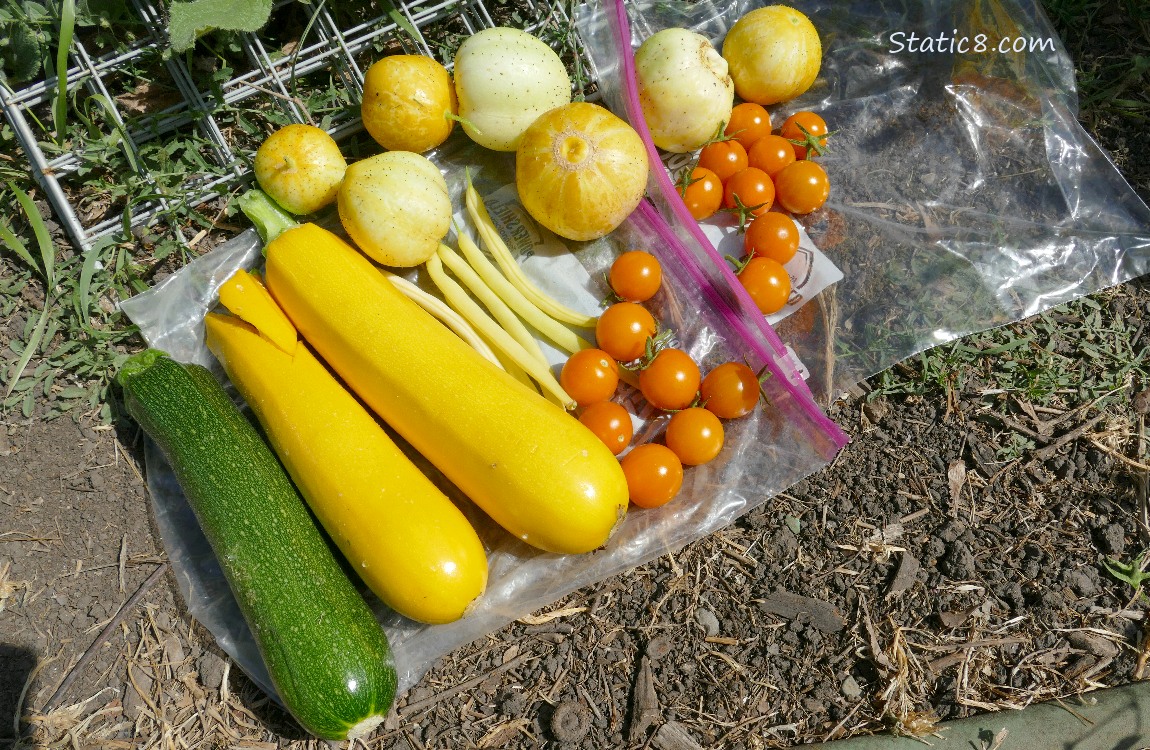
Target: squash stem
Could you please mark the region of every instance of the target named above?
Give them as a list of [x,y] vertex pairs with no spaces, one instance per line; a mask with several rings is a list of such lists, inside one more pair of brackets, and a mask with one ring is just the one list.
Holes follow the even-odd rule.
[[117,381],[122,388],[128,381],[147,370],[159,359],[168,356],[164,351],[150,348],[131,356],[122,364],[116,376]]
[[263,241],[265,247],[282,233],[300,225],[296,220],[260,189],[251,189],[238,198],[239,207],[242,211],[254,225]]

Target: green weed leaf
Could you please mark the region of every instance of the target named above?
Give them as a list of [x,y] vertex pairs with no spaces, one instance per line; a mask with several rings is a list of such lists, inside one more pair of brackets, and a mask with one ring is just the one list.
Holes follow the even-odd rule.
[[57,141],[62,144],[66,136],[67,100],[68,57],[72,43],[76,20],[75,0],[64,0],[61,4],[61,14],[59,34],[59,40],[56,59],[57,90],[53,110],[53,120]]
[[168,33],[172,49],[177,52],[184,52],[192,48],[198,37],[215,29],[246,32],[255,32],[264,26],[269,18],[272,6],[271,0],[191,0],[187,2],[175,2],[171,4]]

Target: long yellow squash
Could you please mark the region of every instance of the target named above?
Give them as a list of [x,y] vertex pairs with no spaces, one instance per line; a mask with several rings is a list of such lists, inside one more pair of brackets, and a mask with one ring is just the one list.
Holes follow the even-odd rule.
[[[425,623],[443,623],[457,620],[486,587],[488,568],[483,544],[462,512],[403,454],[372,415],[331,375],[302,342],[295,342],[290,353],[237,317],[209,314],[206,319],[207,343],[261,423],[275,451],[324,528],[370,589],[397,612]],[[225,283],[225,299],[243,298],[248,319],[267,321],[282,317],[281,333],[290,324],[263,287],[242,272]]]
[[282,232],[266,249],[266,284],[298,330],[355,393],[508,532],[541,549],[559,553],[582,553],[601,547],[627,510],[628,496],[625,478],[615,456],[586,428],[560,408],[491,365],[446,328],[396,290],[370,262],[337,236],[315,225],[307,224]]

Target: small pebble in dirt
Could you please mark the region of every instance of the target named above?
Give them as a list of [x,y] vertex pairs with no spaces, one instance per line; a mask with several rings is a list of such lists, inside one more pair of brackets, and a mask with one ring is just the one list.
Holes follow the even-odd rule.
[[853,676],[848,675],[841,684],[841,691],[844,697],[850,700],[858,700],[862,695],[862,689]]
[[225,663],[223,659],[214,653],[207,651],[197,660],[196,670],[204,687],[212,691],[218,691],[222,686]]
[[592,716],[590,711],[577,702],[573,701],[563,701],[555,709],[550,720],[550,731],[557,742],[579,742],[586,736],[590,729]]
[[715,614],[710,610],[705,608],[701,608],[695,611],[695,620],[703,629],[706,636],[711,637],[717,636],[719,632],[720,626],[719,622]]
[[957,540],[950,544],[946,553],[939,561],[939,568],[941,572],[953,579],[961,580],[973,577],[976,573],[974,556],[969,547],[964,541]]
[[1097,535],[1097,542],[1100,548],[1103,553],[1115,556],[1121,556],[1125,550],[1125,531],[1121,524],[1115,523],[1104,526]]
[[671,638],[665,635],[660,635],[651,639],[646,646],[645,653],[653,662],[657,662],[671,652],[673,645]]
[[1090,574],[1087,569],[1079,569],[1075,570],[1064,570],[1062,577],[1064,583],[1076,594],[1081,597],[1088,598],[1095,596],[1098,592],[1097,581]]
[[527,705],[527,700],[522,692],[512,691],[508,691],[502,698],[500,705],[500,711],[505,715],[514,718],[520,717],[526,709]]

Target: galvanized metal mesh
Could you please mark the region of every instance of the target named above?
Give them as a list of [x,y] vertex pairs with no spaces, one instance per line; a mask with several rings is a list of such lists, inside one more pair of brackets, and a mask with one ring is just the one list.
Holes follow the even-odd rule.
[[[362,129],[357,115],[365,69],[383,54],[398,52],[429,54],[450,67],[453,50],[465,36],[491,26],[516,26],[543,36],[562,37],[562,54],[570,64],[577,58],[586,70],[586,55],[561,0],[400,0],[376,4],[278,2],[263,32],[234,35],[242,52],[225,81],[197,69],[203,58],[170,53],[160,9],[145,0],[131,2],[149,32],[126,48],[94,57],[78,39],[71,47],[66,82],[71,109],[69,124],[77,136],[55,143],[47,115],[58,92],[55,77],[14,90],[0,86],[6,116],[63,228],[77,247],[88,250],[99,238],[119,236],[171,216],[178,205],[198,206],[242,187],[250,180],[250,161],[259,140],[252,132],[262,124],[249,122],[253,112],[261,114],[264,126],[280,122],[314,122],[340,140]],[[82,179],[94,169],[109,169],[114,161],[122,169],[125,189],[94,196],[82,188]],[[182,144],[194,144],[196,169],[175,174],[166,170],[165,146],[175,133]],[[164,87],[172,102],[137,113],[129,106],[141,80]],[[283,20],[290,13],[304,23],[302,35],[285,34]],[[187,243],[190,222],[171,220],[164,226]],[[310,112],[299,92],[319,93],[325,106]],[[104,150],[91,149],[92,142],[103,143]]]

